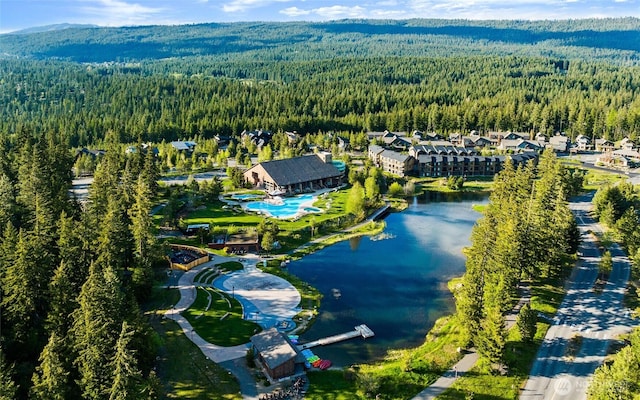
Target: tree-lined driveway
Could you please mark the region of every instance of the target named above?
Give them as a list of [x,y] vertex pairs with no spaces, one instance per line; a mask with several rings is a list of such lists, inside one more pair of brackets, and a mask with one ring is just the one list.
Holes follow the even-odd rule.
[[576,199],[569,205],[577,220],[582,240],[579,250],[580,258],[567,285],[567,293],[539,350],[528,380],[519,397],[524,400],[553,399],[586,399],[586,393],[590,379],[597,367],[602,364],[612,341],[620,334],[630,332],[637,323],[631,317],[630,311],[623,306],[623,296],[630,274],[630,262],[625,252],[616,244],[610,247],[613,263],[613,269],[603,290],[599,295],[593,289],[597,275],[601,256],[595,236],[590,232],[601,232],[603,228],[590,217],[592,193]]

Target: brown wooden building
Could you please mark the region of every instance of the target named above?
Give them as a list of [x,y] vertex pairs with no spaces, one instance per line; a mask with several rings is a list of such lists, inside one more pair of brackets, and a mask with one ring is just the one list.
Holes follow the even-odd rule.
[[276,380],[293,375],[296,369],[296,363],[299,357],[298,351],[284,335],[275,328],[271,328],[255,335],[251,339],[257,360],[262,366],[270,379]]
[[330,153],[322,153],[317,155],[309,155],[287,159],[269,161],[260,163],[248,169],[244,174],[245,181],[257,188],[264,189],[269,192],[282,192],[286,194],[293,194],[317,190],[329,187],[336,187],[342,183],[342,173],[332,164]]

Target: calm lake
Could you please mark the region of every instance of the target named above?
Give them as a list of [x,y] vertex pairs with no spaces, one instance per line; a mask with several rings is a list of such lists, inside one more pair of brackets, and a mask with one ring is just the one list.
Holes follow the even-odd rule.
[[318,318],[312,328],[301,337],[305,342],[352,330],[356,325],[367,324],[375,333],[375,337],[365,340],[358,338],[324,347],[317,347],[312,350],[322,358],[330,359],[335,365],[342,366],[372,361],[383,357],[387,350],[417,346],[423,342],[426,334],[438,317],[454,312],[454,300],[447,288],[448,280],[463,273],[465,259],[461,252],[463,247],[468,246],[471,229],[480,214],[472,210],[472,204],[486,204],[487,196],[483,194],[462,194],[448,195],[431,193],[415,199],[406,211],[389,215],[386,219],[387,226],[383,234],[373,237],[363,237],[339,243],[290,264],[289,270],[321,291],[324,296]]

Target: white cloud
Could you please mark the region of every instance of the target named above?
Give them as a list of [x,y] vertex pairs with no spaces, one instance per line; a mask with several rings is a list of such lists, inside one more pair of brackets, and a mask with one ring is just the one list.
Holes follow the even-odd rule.
[[126,25],[131,25],[148,23],[152,17],[166,10],[163,8],[150,7],[135,3],[131,3],[121,0],[82,0],[83,3],[91,3],[91,5],[82,6],[81,11],[89,16],[90,21],[87,22],[103,25],[119,26]]
[[290,17],[297,17],[311,14],[313,12],[310,10],[304,10],[297,7],[290,7],[279,11],[279,13],[286,15]]
[[243,12],[253,8],[256,8],[270,5],[274,3],[283,3],[293,1],[291,0],[232,0],[222,5],[223,11],[231,13],[236,12]]
[[368,17],[366,9],[360,6],[354,6],[352,7],[340,5],[331,6],[308,9],[301,9],[297,7],[290,7],[279,11],[279,13],[295,18],[295,17],[315,15],[321,19],[330,19],[353,18],[366,18]]
[[377,9],[370,12],[370,16],[375,19],[400,19],[411,18],[412,15],[403,10],[393,10],[381,9]]
[[366,17],[366,11],[363,7],[357,6],[349,7],[347,6],[336,5],[328,7],[322,7],[314,9],[313,10],[314,13],[322,17],[329,18],[362,18]]
[[563,16],[566,18],[569,11],[567,7],[575,8],[578,0],[521,0],[517,1],[511,0],[406,0],[406,7],[413,11],[415,17],[440,18],[492,19],[556,19]]

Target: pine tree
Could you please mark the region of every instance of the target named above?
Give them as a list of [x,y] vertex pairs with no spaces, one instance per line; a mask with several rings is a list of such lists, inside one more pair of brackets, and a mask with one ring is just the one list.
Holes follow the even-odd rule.
[[22,358],[31,356],[35,359],[43,344],[43,323],[46,317],[48,301],[48,283],[49,277],[46,272],[47,266],[40,263],[36,249],[21,230],[18,235],[18,240],[15,250],[15,258],[12,267],[6,270],[2,280],[4,295],[2,299],[2,309],[13,336],[14,344],[11,348],[12,352],[16,351]]
[[497,364],[501,366],[504,354],[504,348],[506,344],[506,338],[505,319],[502,308],[502,298],[505,288],[504,281],[500,277],[498,282],[488,284],[485,288],[484,305],[484,318],[481,323],[481,328],[477,334],[477,345],[478,353],[493,365]]
[[97,261],[104,266],[110,266],[118,270],[130,266],[132,251],[132,236],[129,227],[129,219],[124,204],[115,196],[109,200],[106,214],[100,224],[100,231],[98,241],[97,252],[98,256]]
[[93,255],[91,250],[93,238],[93,230],[88,227],[86,218],[89,214],[83,213],[83,219],[79,222],[75,221],[64,212],[60,217],[57,224],[58,234],[57,246],[60,263],[64,263],[64,274],[66,278],[71,286],[71,293],[75,293],[75,298],[79,294],[82,286],[87,279],[89,266],[93,260]]
[[0,283],[2,280],[6,270],[14,264],[16,246],[18,241],[18,233],[12,223],[10,222],[5,224],[2,239],[0,242]]
[[121,160],[119,146],[113,143],[109,143],[105,154],[101,161],[96,168],[94,175],[94,179],[89,189],[89,208],[95,220],[99,221],[105,216],[111,198],[117,196],[121,172]]
[[471,238],[472,245],[464,251],[467,257],[465,273],[462,280],[460,289],[456,293],[456,300],[457,316],[464,330],[465,341],[475,342],[483,316],[485,285],[491,270],[491,252],[497,236],[495,219],[492,213],[488,213],[480,219],[472,229]]
[[69,368],[70,364],[65,358],[65,354],[68,354],[68,350],[63,338],[59,336],[56,332],[53,332],[50,337],[39,358],[40,364],[36,369],[32,379],[33,384],[30,394],[30,398],[35,399],[50,400],[66,400],[70,398],[70,387],[71,385]]
[[131,229],[134,241],[134,250],[136,258],[147,260],[151,258],[151,252],[155,243],[155,237],[152,232],[153,223],[150,215],[151,207],[150,190],[145,180],[139,176],[135,189],[134,200],[133,206],[129,209],[129,216],[131,220]]
[[12,368],[6,364],[5,357],[1,346],[0,349],[0,400],[15,400],[17,392],[17,387],[12,377]]
[[140,384],[142,377],[137,365],[137,361],[134,355],[134,351],[130,347],[133,332],[129,327],[126,321],[123,321],[122,328],[119,337],[116,343],[116,352],[112,362],[112,367],[114,374],[113,385],[111,386],[109,400],[126,400],[140,398]]
[[89,276],[82,288],[79,298],[79,307],[74,314],[74,342],[78,357],[76,361],[80,375],[80,385],[85,399],[106,399],[113,382],[113,371],[111,367],[111,361],[115,355],[114,349],[121,327],[122,321],[125,316],[124,299],[120,283],[113,268],[109,266],[104,266],[100,263],[94,263],[90,268]]
[[537,316],[536,312],[532,310],[529,304],[525,303],[520,310],[516,321],[516,325],[520,334],[522,340],[526,342],[531,342],[534,337],[536,332]]
[[144,178],[139,176],[134,196],[134,203],[129,212],[131,223],[130,227],[134,243],[135,267],[133,274],[133,281],[139,298],[145,297],[150,291],[153,277],[152,262],[156,248],[156,239],[152,232],[153,224],[150,212],[151,204],[150,191]]
[[158,187],[158,180],[160,176],[160,172],[156,160],[152,146],[148,146],[144,160],[143,168],[141,175],[146,183],[150,191],[150,196],[153,197],[157,195]]
[[16,208],[15,189],[13,183],[8,176],[4,174],[0,174],[0,226],[6,226],[7,222],[14,222],[17,210]]

